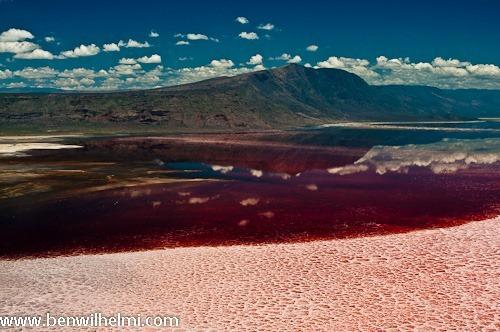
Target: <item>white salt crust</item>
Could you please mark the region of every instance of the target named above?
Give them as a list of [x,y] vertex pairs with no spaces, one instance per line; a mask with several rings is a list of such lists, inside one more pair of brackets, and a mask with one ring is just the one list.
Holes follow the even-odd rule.
[[427,230],[404,234],[319,242],[249,246],[180,248],[155,251],[12,261],[0,261],[0,314],[62,314],[112,313],[171,314],[180,316],[182,331],[298,331],[406,330],[425,331],[446,330],[473,331],[498,331],[500,327],[500,217],[452,228]]

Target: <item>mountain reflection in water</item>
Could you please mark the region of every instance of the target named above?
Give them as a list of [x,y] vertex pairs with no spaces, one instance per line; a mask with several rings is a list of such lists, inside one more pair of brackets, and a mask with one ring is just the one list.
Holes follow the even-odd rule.
[[[56,144],[80,147],[49,150],[23,150],[23,156],[5,154],[0,157],[0,256],[7,257],[39,256],[147,249],[182,246],[249,244],[298,241],[373,235],[452,225],[498,215],[500,210],[500,134],[494,122],[486,131],[413,130],[393,128],[329,128],[278,132],[163,136],[159,137],[62,137],[48,139]],[[30,143],[44,142],[44,138],[36,137]],[[475,122],[469,128],[479,128]]]

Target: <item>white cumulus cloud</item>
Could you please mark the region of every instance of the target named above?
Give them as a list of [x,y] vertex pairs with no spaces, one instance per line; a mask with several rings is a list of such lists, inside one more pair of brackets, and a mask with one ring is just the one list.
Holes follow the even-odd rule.
[[181,40],[176,43],[176,45],[189,45],[189,41],[201,41],[208,40],[219,43],[219,39],[212,37],[210,37],[204,34],[198,33],[188,33],[186,34],[178,33],[173,36],[176,38],[183,38],[187,39],[187,41]]
[[50,52],[40,49],[36,49],[32,51],[24,53],[19,53],[14,56],[14,58],[19,59],[41,59],[50,60],[54,59],[54,55]]
[[137,61],[135,59],[131,58],[121,58],[119,61],[120,64],[125,65],[133,65],[137,63]]
[[83,57],[92,56],[97,54],[100,52],[100,48],[94,44],[86,45],[81,45],[77,47],[76,47],[72,50],[61,52],[60,56],[61,55],[63,58],[72,58]]
[[12,71],[11,71],[8,69],[4,70],[0,70],[0,79],[6,79],[12,77],[13,75]]
[[273,30],[275,26],[274,25],[270,23],[265,23],[267,24],[261,24],[256,28],[263,30],[269,30],[267,31]]
[[241,17],[238,17],[234,20],[241,24],[248,24],[249,22],[249,20],[245,17],[239,16]]
[[500,77],[500,67],[492,64],[482,64],[474,65],[470,64],[466,66],[467,71],[472,75],[483,76],[495,76]]
[[210,64],[212,67],[219,68],[230,68],[234,66],[234,64],[232,60],[222,59],[218,60],[212,60]]
[[295,56],[288,60],[287,62],[290,63],[299,63],[303,60],[302,59],[299,55],[295,55]]
[[254,32],[241,32],[239,35],[240,38],[250,40],[254,40],[259,39],[259,36]]
[[252,56],[247,63],[247,64],[252,65],[261,65],[263,61],[263,59],[262,55],[258,54]]
[[409,58],[394,58],[390,59],[384,56],[380,56],[376,58],[376,63],[372,69],[384,72],[377,79],[369,82],[376,84],[410,84],[435,86],[443,88],[500,88],[500,67],[493,64],[473,64],[468,61],[464,61],[456,59],[445,59],[441,57],[436,57],[432,62],[411,62]]
[[154,64],[161,63],[162,61],[161,56],[157,54],[154,54],[149,57],[145,56],[136,59],[138,62],[146,64]]
[[327,60],[318,62],[315,68],[331,68],[342,69],[361,76],[361,77],[368,78],[378,77],[379,75],[369,67],[370,63],[368,60],[342,57],[331,56]]
[[0,34],[0,53],[11,53],[15,54],[14,58],[19,59],[42,59],[51,60],[55,57],[53,54],[47,51],[40,49],[39,45],[28,41],[24,41],[24,39],[32,39],[33,35],[29,32],[25,30],[15,29],[11,29]]
[[187,39],[190,40],[206,40],[210,39],[206,35],[197,33],[188,33],[186,36]]
[[27,67],[20,70],[15,71],[14,74],[16,76],[28,79],[34,79],[51,78],[57,76],[58,72],[58,71],[50,67],[41,67],[35,68],[31,67]]
[[286,61],[289,63],[300,63],[302,60],[302,58],[298,55],[293,56],[293,58],[290,54],[286,53],[284,53],[277,57],[272,57],[268,59],[273,60],[279,60]]
[[152,46],[146,41],[142,43],[134,40],[132,39],[130,39],[126,42],[125,42],[121,40],[119,41],[118,46],[129,48],[148,48]]
[[26,30],[14,28],[4,31],[0,34],[0,53],[14,53],[14,54],[30,52],[34,50],[40,47],[36,44],[25,40],[28,39],[33,39],[34,37],[32,33]]
[[31,42],[23,41],[12,41],[4,42],[0,41],[0,53],[12,53],[16,54],[19,53],[24,53],[32,51],[39,48],[39,46],[38,45]]
[[28,39],[33,39],[34,37],[32,33],[28,31],[21,29],[12,28],[6,31],[5,31],[0,34],[0,42],[11,42],[22,41]]
[[320,48],[316,45],[312,44],[313,45],[310,45],[305,49],[310,52],[315,52]]
[[293,57],[291,55],[287,53],[283,53],[283,54],[277,57],[271,57],[270,60],[280,60],[287,61]]
[[103,47],[103,51],[106,52],[116,52],[120,51],[120,48],[118,44],[114,43],[110,43],[108,44],[104,44]]

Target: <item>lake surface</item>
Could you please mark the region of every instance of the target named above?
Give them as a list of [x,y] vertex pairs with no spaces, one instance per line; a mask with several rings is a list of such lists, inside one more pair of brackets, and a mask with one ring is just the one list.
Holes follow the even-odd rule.
[[444,227],[500,215],[500,123],[493,121],[456,123],[349,123],[299,130],[252,133],[90,137],[82,135],[15,137],[0,137],[0,256],[9,258],[123,251],[182,246],[204,246],[305,241],[404,232],[425,228]]

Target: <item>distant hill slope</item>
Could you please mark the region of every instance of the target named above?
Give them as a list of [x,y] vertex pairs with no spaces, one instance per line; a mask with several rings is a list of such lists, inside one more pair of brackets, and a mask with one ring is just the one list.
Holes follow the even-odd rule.
[[150,90],[104,93],[0,93],[0,125],[19,124],[33,124],[55,128],[64,128],[70,126],[104,126],[108,125],[132,127],[138,124],[146,124],[168,129],[238,129],[281,128],[323,123],[338,120],[419,121],[426,120],[451,120],[484,117],[500,117],[500,90],[446,90],[421,86],[372,86],[356,75],[337,69],[312,69],[297,65],[289,65],[285,67],[228,77],[222,77],[190,84]]

